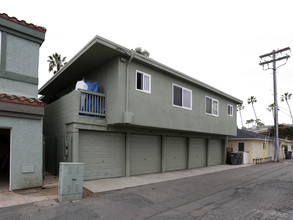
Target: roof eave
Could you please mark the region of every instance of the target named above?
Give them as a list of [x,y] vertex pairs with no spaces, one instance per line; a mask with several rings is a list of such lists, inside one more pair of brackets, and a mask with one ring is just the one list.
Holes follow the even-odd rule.
[[272,141],[272,142],[275,140],[268,139],[254,138],[232,138],[228,137],[228,140],[242,141],[245,140],[252,140],[265,141],[265,140]]
[[88,49],[90,48],[93,43],[94,45],[95,39],[94,37],[90,42],[81,49],[70,61],[68,61],[66,65],[62,67],[59,71],[50,78],[38,91],[39,94],[43,94],[42,93],[50,83],[51,83],[63,73],[67,68],[68,67],[79,57]]

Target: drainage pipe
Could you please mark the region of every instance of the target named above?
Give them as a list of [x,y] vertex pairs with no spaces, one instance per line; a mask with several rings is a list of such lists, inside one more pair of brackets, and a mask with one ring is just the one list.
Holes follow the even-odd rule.
[[128,98],[129,92],[128,92],[129,90],[129,86],[128,79],[129,71],[130,63],[132,62],[134,54],[134,50],[131,50],[131,54],[130,58],[127,63],[126,70],[126,99],[125,108],[125,112],[128,112],[129,110],[129,96]]

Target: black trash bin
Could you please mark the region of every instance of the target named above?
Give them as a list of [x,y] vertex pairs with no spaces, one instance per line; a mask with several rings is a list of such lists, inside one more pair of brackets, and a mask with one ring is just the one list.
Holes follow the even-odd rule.
[[230,159],[231,165],[238,165],[238,162],[239,158],[237,157],[239,157],[237,153],[235,152],[230,152]]
[[291,159],[292,155],[292,151],[287,151],[285,152],[286,158],[287,159]]
[[241,155],[244,153],[240,152],[237,152],[238,156],[238,161],[237,161],[239,166],[240,165],[242,164],[242,160],[243,156]]

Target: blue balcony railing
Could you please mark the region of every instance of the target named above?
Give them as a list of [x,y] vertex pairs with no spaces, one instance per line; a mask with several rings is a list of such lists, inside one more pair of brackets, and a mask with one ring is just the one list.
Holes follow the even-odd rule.
[[79,114],[82,115],[93,117],[96,117],[105,118],[106,111],[105,102],[105,98],[106,98],[104,94],[90,91],[86,90],[79,90],[80,92],[80,99],[79,110]]

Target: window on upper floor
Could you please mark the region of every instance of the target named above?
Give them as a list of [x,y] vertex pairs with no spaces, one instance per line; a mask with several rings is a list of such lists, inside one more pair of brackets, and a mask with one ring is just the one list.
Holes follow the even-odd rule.
[[144,73],[140,71],[136,71],[136,90],[143,91],[141,92],[151,93],[151,75]]
[[233,106],[229,104],[228,105],[228,116],[233,116]]
[[206,114],[212,115],[214,116],[218,116],[219,114],[219,104],[218,100],[214,99],[210,97],[206,96],[206,108],[205,110]]
[[190,110],[192,110],[192,91],[188,89],[178,85],[174,84],[172,86],[172,105],[178,107],[184,108]]

